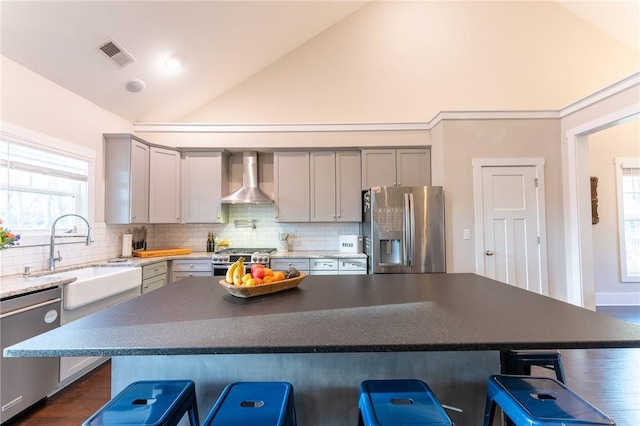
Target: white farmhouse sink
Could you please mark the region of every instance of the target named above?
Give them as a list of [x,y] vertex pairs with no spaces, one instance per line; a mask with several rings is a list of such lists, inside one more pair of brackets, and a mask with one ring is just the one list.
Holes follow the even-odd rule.
[[55,273],[53,277],[68,278],[76,277],[76,281],[63,286],[63,308],[67,310],[72,310],[110,297],[136,288],[140,288],[142,280],[142,269],[139,267],[119,267],[107,266],[103,267],[97,266]]

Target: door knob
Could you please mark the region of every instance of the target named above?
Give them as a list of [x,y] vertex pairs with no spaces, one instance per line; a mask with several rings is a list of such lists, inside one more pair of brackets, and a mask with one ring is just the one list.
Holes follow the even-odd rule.
[[490,250],[488,250],[484,253],[488,256],[492,256],[493,254],[494,253]]

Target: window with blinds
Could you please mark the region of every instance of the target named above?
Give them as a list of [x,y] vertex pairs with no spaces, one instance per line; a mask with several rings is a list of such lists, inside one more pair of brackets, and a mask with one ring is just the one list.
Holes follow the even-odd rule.
[[0,141],[0,216],[6,225],[16,232],[26,233],[48,230],[55,219],[63,214],[74,213],[86,216],[88,207],[88,188],[89,162],[85,160],[38,147],[9,140],[4,136]]
[[640,158],[615,158],[618,199],[618,213],[621,278],[621,282],[640,282]]

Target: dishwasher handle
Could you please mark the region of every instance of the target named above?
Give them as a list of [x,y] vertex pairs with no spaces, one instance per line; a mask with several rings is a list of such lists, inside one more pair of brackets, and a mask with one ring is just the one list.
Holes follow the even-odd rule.
[[18,309],[6,313],[0,314],[0,319],[2,319],[10,317],[26,312],[46,306],[52,304],[56,303],[61,302],[61,298],[53,299],[33,305]]

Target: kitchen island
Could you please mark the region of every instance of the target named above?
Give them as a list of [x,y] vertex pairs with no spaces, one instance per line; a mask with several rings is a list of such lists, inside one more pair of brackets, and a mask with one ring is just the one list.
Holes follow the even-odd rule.
[[98,355],[112,356],[112,393],[117,393],[133,380],[187,377],[196,381],[200,412],[204,417],[225,385],[233,381],[287,380],[293,384],[300,425],[352,425],[357,423],[358,385],[364,379],[417,377],[427,381],[443,403],[463,408],[464,414],[452,413],[457,424],[481,424],[487,375],[499,372],[499,351],[511,349],[640,348],[640,327],[472,274],[419,274],[408,275],[309,276],[295,289],[249,299],[239,299],[232,296],[213,278],[190,278],[112,307],[6,349],[5,356],[75,356]]

